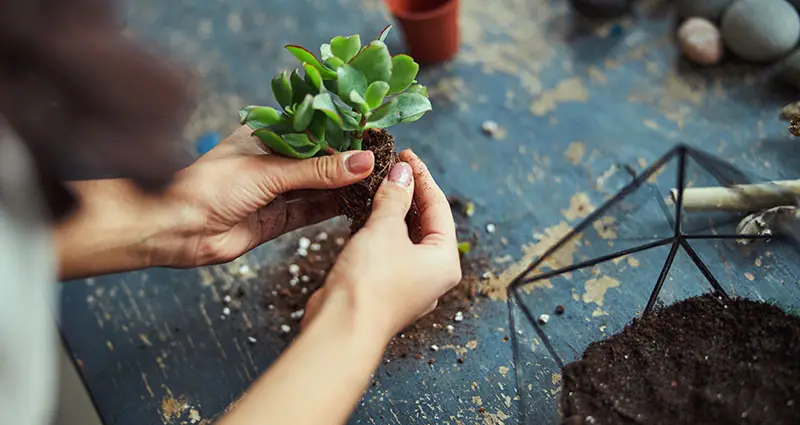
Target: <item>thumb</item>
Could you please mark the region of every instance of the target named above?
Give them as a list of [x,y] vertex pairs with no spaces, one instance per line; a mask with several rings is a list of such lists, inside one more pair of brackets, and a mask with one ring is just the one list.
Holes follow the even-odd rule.
[[412,169],[408,163],[402,162],[398,162],[392,167],[386,180],[383,181],[374,198],[372,210],[368,223],[373,222],[396,221],[402,223],[411,205],[414,190],[413,173]]
[[353,151],[340,154],[317,157],[301,160],[279,157],[275,155],[266,155],[265,159],[273,163],[269,170],[269,176],[273,181],[273,188],[278,194],[301,189],[331,189],[343,187],[360,181],[367,177],[372,171],[374,164],[374,154],[370,151]]

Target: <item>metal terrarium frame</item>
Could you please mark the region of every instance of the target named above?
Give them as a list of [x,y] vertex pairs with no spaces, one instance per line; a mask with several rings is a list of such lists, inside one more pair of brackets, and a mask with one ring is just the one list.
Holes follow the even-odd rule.
[[[566,362],[552,342],[553,338],[563,338],[536,313],[553,306],[526,300],[532,286],[553,288],[550,280],[560,278],[570,279],[572,273],[583,273],[604,263],[608,264],[647,251],[667,252],[655,281],[642,289],[641,309],[635,313],[648,314],[660,303],[659,297],[679,254],[683,253],[689,258],[682,264],[692,264],[705,284],[704,292],[711,291],[722,297],[736,296],[720,280],[709,264],[693,245],[713,241],[746,245],[758,239],[770,239],[777,230],[792,239],[793,247],[800,240],[796,217],[797,196],[782,185],[752,177],[715,156],[684,145],[678,145],[655,162],[569,231],[512,281],[507,289],[510,326],[519,406],[520,423],[547,423],[555,419],[560,371]],[[601,228],[598,224],[611,212],[619,210],[622,203],[636,192],[643,193],[654,206],[647,218],[651,218],[658,209],[663,216],[663,232],[654,235],[607,240],[608,251],[573,262],[564,260],[560,253],[585,232]],[[709,219],[715,209],[726,209],[724,205],[714,205],[715,201],[701,209],[709,215],[693,221],[687,218],[685,194],[693,190],[688,163],[695,164],[715,186],[738,198],[739,206]],[[786,210],[774,211],[769,224],[754,231],[752,226],[742,226],[743,213],[765,210],[777,205],[787,205]],[[655,189],[652,181],[672,163],[677,163],[674,185],[668,196],[662,191]],[[526,367],[541,378],[537,382],[553,383],[552,389],[536,388],[536,383],[527,373]],[[630,213],[623,211],[622,216],[607,221],[626,226],[625,215]],[[567,341],[562,344],[575,356],[582,352]],[[628,323],[635,317],[623,317],[620,322]],[[634,201],[631,213],[642,206]],[[532,351],[537,353],[532,360],[525,358]],[[645,233],[646,226],[630,232]],[[572,288],[572,300],[580,299]],[[605,314],[597,304],[598,317]],[[658,269],[657,261],[652,261],[652,269]]]

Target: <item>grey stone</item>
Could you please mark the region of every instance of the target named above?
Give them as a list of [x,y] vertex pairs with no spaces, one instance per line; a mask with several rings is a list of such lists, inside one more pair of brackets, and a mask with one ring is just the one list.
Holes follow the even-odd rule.
[[[723,13],[735,0],[677,0],[676,4],[679,15],[684,18],[699,17],[707,19],[713,22],[717,22],[722,17]],[[800,0],[795,0],[799,2]]]
[[793,49],[800,37],[800,17],[794,7],[784,0],[739,0],[728,8],[722,16],[721,31],[724,43],[733,53],[747,60],[759,62],[768,62],[778,59],[787,54]]
[[780,68],[780,74],[781,78],[799,88],[800,88],[800,49],[797,49],[782,61]]

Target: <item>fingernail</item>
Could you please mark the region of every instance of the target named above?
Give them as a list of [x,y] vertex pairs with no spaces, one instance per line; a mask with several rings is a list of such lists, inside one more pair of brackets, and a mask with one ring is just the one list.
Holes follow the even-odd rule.
[[372,168],[373,164],[373,153],[370,151],[361,151],[350,155],[346,160],[346,166],[349,172],[353,174],[360,174],[368,171]]
[[412,170],[409,164],[402,162],[397,162],[392,168],[389,174],[388,178],[390,182],[396,183],[402,186],[407,187],[410,185],[412,177]]

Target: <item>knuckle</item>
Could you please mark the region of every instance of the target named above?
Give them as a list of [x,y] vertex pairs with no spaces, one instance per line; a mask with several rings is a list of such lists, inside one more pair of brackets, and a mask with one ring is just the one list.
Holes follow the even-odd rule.
[[315,174],[315,178],[325,185],[330,185],[335,184],[339,169],[338,160],[333,156],[327,156],[314,159],[315,163],[314,166]]

